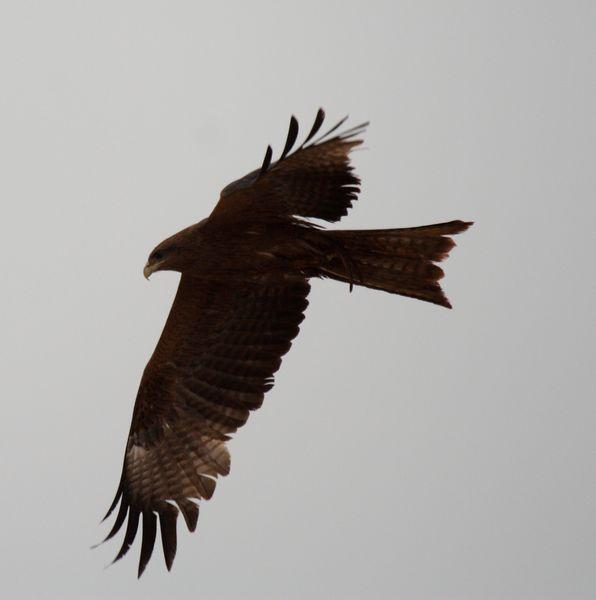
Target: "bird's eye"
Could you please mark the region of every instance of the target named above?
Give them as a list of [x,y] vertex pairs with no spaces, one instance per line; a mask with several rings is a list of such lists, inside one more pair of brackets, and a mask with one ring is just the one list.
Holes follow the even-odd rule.
[[157,251],[153,253],[152,258],[155,260],[159,260],[163,259],[163,253],[159,251]]

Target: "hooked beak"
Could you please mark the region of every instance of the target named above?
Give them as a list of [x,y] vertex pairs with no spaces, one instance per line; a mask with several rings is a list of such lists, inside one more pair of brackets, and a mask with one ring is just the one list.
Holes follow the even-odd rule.
[[143,274],[146,279],[149,280],[150,276],[156,271],[160,269],[159,268],[164,261],[163,260],[152,264],[148,261],[145,265],[143,269]]

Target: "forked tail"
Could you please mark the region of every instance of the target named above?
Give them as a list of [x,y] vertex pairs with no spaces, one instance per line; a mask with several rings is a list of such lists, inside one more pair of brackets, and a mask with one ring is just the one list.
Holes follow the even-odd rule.
[[327,256],[325,264],[321,267],[321,275],[354,284],[415,298],[450,308],[450,304],[439,284],[440,279],[444,276],[443,270],[435,264],[445,259],[456,243],[449,236],[465,231],[473,223],[460,221],[454,221],[445,223],[409,228],[372,230],[352,230],[326,231],[322,232],[335,250]]

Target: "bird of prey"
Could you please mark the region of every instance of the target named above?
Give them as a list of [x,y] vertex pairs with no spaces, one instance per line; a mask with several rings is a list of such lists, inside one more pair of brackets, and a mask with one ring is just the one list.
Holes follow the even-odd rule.
[[212,498],[218,477],[229,474],[230,458],[225,442],[248,418],[251,411],[259,408],[303,320],[311,278],[326,278],[414,298],[446,307],[451,307],[439,284],[444,272],[438,265],[455,245],[450,236],[466,230],[472,223],[457,221],[418,227],[368,230],[325,230],[308,219],[339,222],[357,198],[360,182],[349,161],[349,152],[362,142],[360,138],[368,123],[342,130],[345,119],[317,138],[325,117],[321,108],[303,142],[292,152],[298,137],[298,121],[292,116],[285,145],[278,160],[272,162],[272,148],[268,146],[262,166],[224,188],[211,216],[162,241],[150,254],[143,271],[147,278],[156,271],[169,270],[181,273],[178,290],[158,344],[142,375],[126,445],[121,478],[106,519],[120,503],[114,524],[106,539],[112,538],[126,522],[124,540],[114,562],[126,554],[134,540],[142,519],[142,536],[138,576],[142,574],[152,554],[159,524],[166,567],[170,570],[176,551],[176,521],[181,512],[190,532],[196,529],[200,501]]

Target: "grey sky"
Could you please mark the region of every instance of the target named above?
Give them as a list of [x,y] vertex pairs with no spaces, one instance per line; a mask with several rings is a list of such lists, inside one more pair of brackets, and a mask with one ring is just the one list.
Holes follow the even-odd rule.
[[[2,384],[0,594],[4,598],[409,599],[563,599],[596,597],[596,415],[594,381],[594,238],[596,175],[596,3],[588,1],[246,2],[7,2],[0,6],[0,185],[3,279],[1,321]],[[459,218],[477,221],[447,261],[445,287],[454,311],[402,298],[327,282],[314,282],[306,321],[264,404],[231,443],[232,472],[202,509],[197,534],[181,532],[174,572],[166,574],[159,548],[141,581],[136,581],[137,546],[116,566],[103,570],[118,549],[116,542],[89,550],[108,530],[97,525],[115,491],[138,380],[164,323],[178,277],[161,273],[147,283],[140,273],[148,252],[165,237],[209,214],[222,186],[258,165],[269,142],[280,152],[291,112],[309,125],[319,105],[333,118],[349,112],[354,122],[371,119],[365,150],[353,156],[364,185],[360,201],[341,226],[353,228],[419,225]]]

